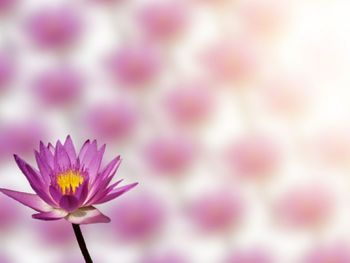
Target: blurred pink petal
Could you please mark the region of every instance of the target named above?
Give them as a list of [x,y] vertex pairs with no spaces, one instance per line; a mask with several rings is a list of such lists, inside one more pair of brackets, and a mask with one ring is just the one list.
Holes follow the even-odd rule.
[[317,247],[310,251],[302,262],[305,263],[329,263],[327,262],[336,263],[350,263],[350,249],[348,244],[340,243],[335,243],[337,244],[333,244],[326,246],[321,246]]
[[67,7],[63,7],[57,8],[47,8],[41,9],[31,15],[27,22],[27,28],[31,39],[37,46],[41,48],[56,49],[65,49],[69,47],[77,41],[80,35],[82,27],[82,22],[80,17],[78,13],[74,9]]
[[11,123],[5,123],[0,132],[0,146],[4,151],[3,153],[5,158],[11,158],[14,153],[25,155],[31,154],[37,145],[38,141],[43,140],[47,137],[47,127],[42,123],[30,121],[24,120],[26,121],[18,121]]
[[72,104],[78,102],[79,97],[83,87],[83,81],[82,76],[79,72],[69,66],[65,66],[47,70],[43,72],[36,78],[35,83],[34,90],[36,94],[43,104],[47,106],[67,106]]
[[174,252],[167,252],[169,253],[158,254],[160,253],[153,255],[146,255],[144,259],[140,261],[143,263],[187,263],[189,262],[184,255]]
[[195,146],[193,142],[186,137],[178,136],[170,136],[166,137],[158,137],[150,141],[146,146],[144,154],[149,167],[155,172],[160,175],[165,176],[169,175],[174,176],[179,176],[193,163],[195,156]]
[[229,231],[234,228],[241,222],[243,214],[243,202],[240,196],[233,191],[222,190],[224,191],[212,192],[207,192],[203,195],[199,196],[191,206],[190,214],[196,227],[205,232],[222,232]]
[[231,254],[225,262],[228,263],[270,263],[274,262],[272,259],[271,255],[266,251],[260,248],[255,248],[257,249],[244,250],[236,251]]
[[167,94],[165,102],[169,112],[174,120],[179,124],[198,124],[208,119],[209,116],[213,109],[214,99],[214,95],[208,88],[204,83],[196,82],[191,83],[185,83],[173,89]]
[[36,221],[33,221],[33,224],[35,224],[36,233],[38,233],[43,242],[48,242],[57,245],[64,245],[71,244],[76,241],[75,240],[74,234],[72,233],[72,229],[71,225],[59,220],[57,221],[48,221],[44,223]]
[[16,67],[14,58],[13,57],[9,52],[1,51],[0,54],[0,93],[4,90],[8,89],[13,80],[14,80]]
[[325,164],[334,167],[348,167],[350,160],[350,132],[349,128],[343,127],[333,127],[335,128],[328,129],[317,134],[312,136],[310,146],[311,150],[310,154],[316,158],[317,163]]
[[207,69],[209,75],[211,75],[216,81],[223,82],[228,82],[238,84],[250,80],[256,71],[258,59],[255,48],[252,44],[250,38],[239,38],[233,41],[226,39],[223,41],[216,44],[208,49],[204,54],[203,59],[204,65]]
[[273,173],[277,168],[279,164],[280,160],[280,149],[273,138],[257,135],[248,135],[239,139],[228,148],[227,155],[229,164],[232,168],[234,173],[244,178],[259,179],[263,179],[273,174]]
[[[2,197],[0,199],[0,208],[1,206],[0,213],[0,232],[2,232],[8,230],[12,227],[14,227],[18,223],[17,219],[19,218],[20,212],[14,204],[14,202],[9,202]],[[2,262],[1,259],[0,262]]]
[[111,75],[113,79],[123,85],[128,87],[132,86],[136,86],[140,88],[146,85],[150,82],[154,80],[157,76],[160,70],[160,58],[158,52],[152,47],[146,44],[137,44],[135,45],[130,45],[124,46],[118,49],[109,57],[108,62],[108,68]]
[[140,25],[144,31],[152,38],[159,40],[165,40],[172,39],[182,33],[186,27],[188,20],[188,11],[185,5],[179,1],[168,0],[164,1],[156,2],[154,1],[144,6],[140,11],[139,15]]
[[285,21],[286,17],[286,1],[274,0],[267,0],[263,1],[257,0],[250,0],[246,1],[242,1],[238,7],[239,13],[243,21],[246,25],[248,30],[258,34],[270,35],[276,32],[281,28]]
[[143,193],[136,196],[132,196],[127,199],[120,199],[113,211],[112,223],[117,236],[128,241],[146,241],[156,236],[160,231],[165,222],[165,207],[162,200],[153,195]]
[[317,228],[325,224],[332,214],[334,200],[331,192],[325,188],[317,185],[306,186],[293,188],[284,194],[277,204],[277,215],[281,223],[291,227],[304,228]]
[[89,110],[86,117],[87,125],[94,136],[103,140],[121,140],[131,136],[135,129],[137,125],[138,119],[138,113],[136,108],[133,104],[126,101],[126,100],[123,101],[119,100],[115,104],[107,103],[98,105],[94,107]]
[[293,78],[289,76],[282,76],[270,80],[263,84],[262,95],[266,105],[272,112],[282,115],[284,117],[294,117],[301,116],[305,111],[308,106],[309,92],[308,94],[306,83],[299,77]]
[[10,13],[10,12],[14,10],[18,3],[18,0],[0,0],[0,15],[6,15]]

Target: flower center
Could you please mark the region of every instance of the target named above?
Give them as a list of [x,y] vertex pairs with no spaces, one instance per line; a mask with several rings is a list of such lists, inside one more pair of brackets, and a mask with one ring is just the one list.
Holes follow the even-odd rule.
[[70,192],[70,189],[74,195],[77,188],[83,183],[84,179],[84,178],[79,172],[70,170],[68,171],[67,171],[58,175],[56,179],[56,181],[61,190],[62,194],[66,194]]

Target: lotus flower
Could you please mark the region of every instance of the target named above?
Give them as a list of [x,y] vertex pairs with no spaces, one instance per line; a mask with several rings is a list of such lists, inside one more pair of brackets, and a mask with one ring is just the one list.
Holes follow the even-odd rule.
[[123,194],[137,185],[137,183],[130,184],[122,187],[117,187],[123,180],[110,184],[120,164],[121,160],[119,156],[114,159],[103,169],[99,168],[104,154],[105,145],[98,149],[96,140],[93,141],[87,140],[82,147],[78,155],[69,135],[64,144],[58,140],[55,147],[50,144],[46,147],[41,141],[40,146],[40,151],[35,151],[35,155],[39,170],[38,171],[16,155],[14,155],[16,161],[19,167],[28,180],[36,194],[24,193],[6,189],[0,189],[2,193],[39,212],[33,215],[32,218],[43,220],[56,220],[64,218],[71,223],[76,224],[107,223],[111,220],[92,205],[101,204],[116,198]]

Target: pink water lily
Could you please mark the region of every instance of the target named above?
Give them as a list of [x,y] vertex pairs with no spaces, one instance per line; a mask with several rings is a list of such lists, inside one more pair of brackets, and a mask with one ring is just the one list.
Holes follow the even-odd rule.
[[101,204],[116,198],[123,194],[137,185],[136,183],[118,187],[122,180],[112,183],[111,182],[121,162],[120,156],[114,158],[111,162],[101,169],[100,165],[105,151],[105,145],[98,149],[96,139],[92,142],[86,140],[78,155],[69,135],[63,145],[59,140],[55,147],[51,144],[45,145],[41,142],[39,151],[35,151],[35,155],[39,171],[34,168],[16,155],[14,157],[19,167],[29,182],[36,194],[25,193],[6,189],[0,189],[2,193],[39,212],[40,213],[33,214],[32,218],[43,220],[56,220],[64,218],[71,223],[76,224],[107,223],[111,220],[92,205]]

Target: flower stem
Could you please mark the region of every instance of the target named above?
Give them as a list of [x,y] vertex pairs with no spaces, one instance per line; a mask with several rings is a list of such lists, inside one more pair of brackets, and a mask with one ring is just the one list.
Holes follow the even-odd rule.
[[84,238],[81,231],[80,226],[79,224],[72,224],[75,235],[81,251],[84,257],[86,263],[93,263],[92,259],[91,258],[87,248],[86,245]]

